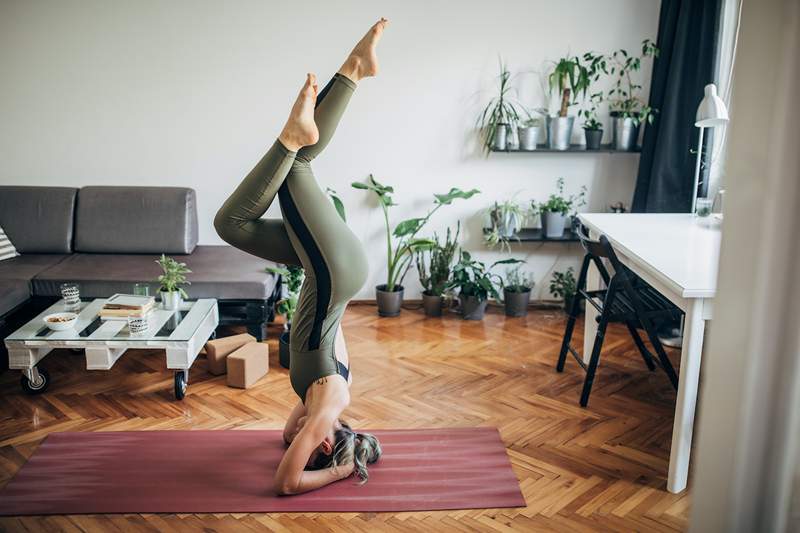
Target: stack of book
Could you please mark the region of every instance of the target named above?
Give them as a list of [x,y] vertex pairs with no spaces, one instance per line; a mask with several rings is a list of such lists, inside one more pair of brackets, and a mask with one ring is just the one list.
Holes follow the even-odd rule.
[[103,319],[119,319],[126,320],[128,316],[143,317],[147,315],[153,308],[155,304],[155,299],[151,296],[142,296],[122,294],[115,294],[108,299],[99,312],[99,316]]

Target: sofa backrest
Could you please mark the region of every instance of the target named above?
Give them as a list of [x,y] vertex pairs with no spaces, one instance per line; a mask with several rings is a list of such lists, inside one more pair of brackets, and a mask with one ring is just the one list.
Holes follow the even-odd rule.
[[75,232],[74,249],[78,252],[103,253],[150,253],[189,254],[195,249],[198,237],[198,226],[195,190],[188,188],[166,187],[88,186],[80,189],[78,193],[75,221]]
[[34,186],[0,186],[0,224],[19,253],[72,253],[73,228],[77,188]]

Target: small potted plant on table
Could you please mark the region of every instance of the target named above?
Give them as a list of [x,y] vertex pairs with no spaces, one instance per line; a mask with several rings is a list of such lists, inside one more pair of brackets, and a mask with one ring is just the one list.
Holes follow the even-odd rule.
[[506,315],[512,317],[521,317],[527,315],[531,292],[535,284],[535,282],[531,273],[522,271],[522,265],[521,264],[507,270],[505,278],[502,280],[505,312]]
[[460,223],[458,223],[455,233],[452,237],[450,227],[448,227],[445,241],[442,245],[439,241],[438,235],[434,234],[434,244],[429,248],[416,251],[416,263],[419,279],[423,289],[422,297],[425,316],[442,316],[443,297],[450,281],[451,267],[458,245],[458,238],[460,231]]
[[564,193],[565,182],[563,177],[559,177],[556,182],[557,186],[557,192],[550,195],[549,199],[545,202],[537,204],[532,201],[532,209],[540,214],[544,233],[546,238],[559,238],[563,236],[567,217],[570,213],[579,207],[585,205],[585,195],[587,190],[585,185],[583,185],[579,194],[566,197]]
[[383,185],[375,180],[370,174],[366,183],[356,182],[352,183],[352,187],[374,193],[383,212],[386,236],[388,270],[386,283],[376,286],[376,297],[379,315],[386,317],[399,316],[403,298],[403,281],[417,251],[430,248],[436,243],[431,239],[416,236],[437,210],[446,205],[450,205],[456,199],[467,199],[480,192],[476,188],[466,192],[454,187],[444,194],[434,194],[434,205],[424,217],[414,218],[402,221],[392,231],[389,220],[389,207],[397,205],[393,202],[392,195],[394,191],[393,187]]
[[458,295],[462,318],[469,320],[481,320],[484,316],[489,297],[499,300],[500,296],[496,288],[501,282],[498,275],[491,273],[491,269],[498,264],[515,264],[523,261],[515,259],[508,259],[495,262],[487,269],[484,263],[472,258],[471,254],[465,250],[461,250],[459,262],[453,267],[453,275],[450,287],[459,289]]
[[266,271],[280,275],[284,293],[281,299],[275,304],[275,312],[285,317],[284,329],[279,338],[279,363],[285,368],[289,369],[290,359],[290,333],[292,320],[297,308],[299,294],[304,278],[304,268],[294,265],[289,265],[285,267],[266,267]]
[[574,269],[570,267],[563,272],[557,271],[553,273],[550,283],[549,288],[550,293],[555,297],[563,300],[563,308],[565,312],[569,313],[572,307],[573,300],[575,297],[577,289],[576,284],[576,280],[574,276]]
[[191,273],[186,264],[175,260],[162,254],[161,258],[155,261],[162,268],[163,272],[156,280],[160,285],[159,292],[163,308],[169,310],[175,310],[179,309],[183,298],[189,298],[182,286],[191,284],[186,278],[186,274]]

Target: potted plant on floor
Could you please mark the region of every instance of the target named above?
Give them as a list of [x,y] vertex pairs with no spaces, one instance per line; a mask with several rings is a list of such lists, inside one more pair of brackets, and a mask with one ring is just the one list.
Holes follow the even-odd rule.
[[484,263],[472,258],[470,253],[462,249],[459,260],[453,268],[453,274],[450,288],[458,289],[459,305],[463,319],[470,320],[481,320],[484,316],[486,307],[490,296],[498,300],[501,299],[496,287],[500,283],[499,276],[490,272],[493,267],[500,264],[510,264],[522,262],[516,259],[508,259],[495,262],[487,269]]
[[658,111],[647,104],[641,97],[642,85],[634,81],[634,73],[640,71],[642,59],[649,57],[656,58],[660,51],[652,41],[645,39],[642,43],[641,54],[637,56],[630,55],[625,49],[616,50],[611,56],[610,73],[616,76],[615,86],[608,92],[610,103],[610,115],[612,119],[613,142],[616,149],[626,151],[636,148],[640,124],[644,123],[648,124],[653,122],[654,116]]
[[289,369],[290,357],[290,332],[292,319],[297,307],[300,289],[304,280],[304,268],[294,265],[289,265],[285,267],[268,267],[264,270],[281,276],[283,294],[281,299],[275,304],[275,312],[285,317],[284,329],[279,338],[279,363],[285,368]]
[[434,234],[434,243],[430,248],[418,250],[416,254],[416,264],[420,282],[424,290],[422,294],[424,312],[428,316],[441,316],[445,291],[447,290],[451,274],[451,267],[458,245],[458,238],[460,231],[460,223],[458,223],[455,234],[451,236],[451,231],[448,226],[444,243],[440,243],[438,235]]
[[387,258],[387,274],[386,283],[376,286],[376,297],[379,315],[388,317],[399,315],[402,303],[403,293],[402,282],[412,262],[416,251],[432,247],[435,243],[431,238],[417,237],[420,231],[441,206],[449,205],[456,199],[468,199],[479,192],[476,188],[466,192],[454,187],[444,194],[434,194],[434,205],[424,217],[407,219],[397,224],[392,231],[389,220],[389,207],[397,205],[392,200],[393,187],[382,185],[370,174],[366,183],[357,182],[351,183],[354,188],[369,191],[376,195],[383,213],[386,236]]
[[536,212],[540,214],[544,233],[546,238],[559,238],[563,236],[567,217],[569,213],[586,204],[585,197],[587,190],[586,185],[582,186],[580,193],[576,195],[565,196],[564,190],[565,186],[565,182],[563,177],[557,178],[557,193],[551,194],[546,202],[536,204],[532,201],[532,209]]
[[565,56],[555,63],[553,70],[548,76],[548,83],[551,93],[555,90],[560,97],[560,106],[557,116],[548,115],[546,119],[548,136],[548,148],[556,150],[569,150],[570,142],[574,121],[574,116],[568,116],[568,107],[576,102],[578,93],[585,93],[590,83],[589,72],[577,56]]
[[506,248],[510,250],[509,240],[513,238],[517,238],[516,235],[519,230],[526,215],[524,209],[515,201],[512,198],[501,203],[495,202],[487,211],[490,226],[484,232],[484,241],[491,248],[499,244],[502,250]]
[[169,310],[175,310],[179,308],[183,298],[189,298],[183,286],[190,284],[185,275],[192,272],[186,265],[162,254],[161,258],[155,261],[162,269],[163,273],[157,277],[156,281],[160,284],[159,292],[163,308]]
[[506,276],[502,280],[505,314],[511,317],[521,317],[527,315],[531,292],[535,284],[532,273],[522,271],[522,265],[519,264],[506,270]]
[[477,127],[482,133],[483,146],[487,153],[493,150],[503,151],[507,149],[509,128],[519,122],[518,104],[512,99],[511,74],[501,59],[500,68],[498,94],[490,99],[477,120]]
[[566,271],[562,272],[557,271],[553,273],[550,283],[549,288],[550,293],[555,297],[563,300],[563,308],[565,312],[569,313],[572,307],[572,303],[576,293],[576,281],[573,268],[569,267]]

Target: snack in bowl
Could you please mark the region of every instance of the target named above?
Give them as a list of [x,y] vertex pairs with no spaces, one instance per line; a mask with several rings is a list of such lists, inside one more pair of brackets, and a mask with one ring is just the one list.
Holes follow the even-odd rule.
[[74,326],[78,316],[76,313],[66,312],[61,312],[48,315],[43,318],[44,322],[51,330],[58,331],[68,330]]

